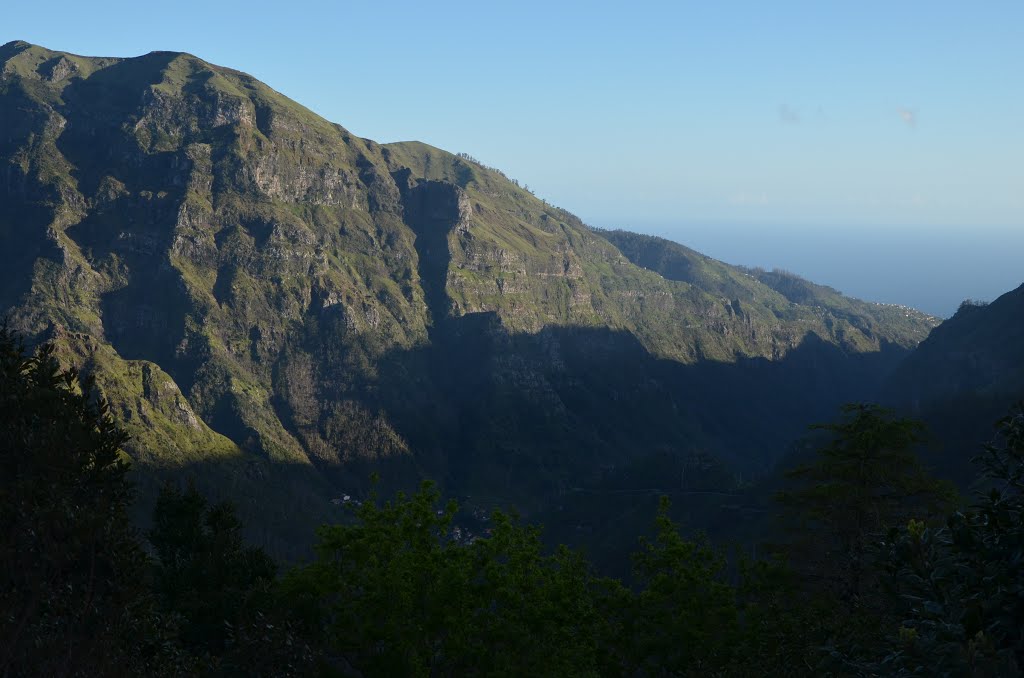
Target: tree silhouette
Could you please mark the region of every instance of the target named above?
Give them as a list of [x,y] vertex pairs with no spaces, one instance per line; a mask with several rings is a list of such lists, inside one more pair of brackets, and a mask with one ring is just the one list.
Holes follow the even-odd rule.
[[168,631],[157,616],[145,582],[146,558],[126,513],[133,493],[125,478],[128,465],[119,449],[127,437],[112,421],[105,402],[94,394],[92,379],[80,378],[75,369],[63,370],[49,345],[29,356],[20,342],[5,328],[0,328],[0,523],[5,527],[0,533],[0,610],[0,674],[46,676],[172,673],[181,668],[165,645]]

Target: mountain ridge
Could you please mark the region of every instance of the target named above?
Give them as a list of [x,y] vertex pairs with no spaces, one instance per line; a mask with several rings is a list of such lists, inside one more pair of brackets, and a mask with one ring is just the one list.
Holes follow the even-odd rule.
[[1024,283],[1015,289],[1005,293],[990,303],[964,302],[954,316],[938,326],[892,376],[890,389],[903,391],[916,409],[966,393],[988,396],[1011,396],[1024,394]]
[[885,378],[879,397],[888,404],[926,422],[940,445],[929,453],[929,461],[947,477],[967,486],[977,474],[970,460],[980,453],[978,442],[991,439],[994,424],[1005,416],[1013,403],[1024,401],[1024,284],[988,303],[965,301],[954,315],[939,326]]
[[[34,341],[52,340],[66,361],[87,365],[135,440],[128,451],[145,466],[180,467],[213,461],[227,465],[230,482],[253,489],[275,463],[308,469],[308,487],[355,487],[371,468],[387,467],[394,478],[437,477],[457,492],[512,494],[522,503],[556,495],[573,477],[603,473],[668,448],[683,456],[699,445],[732,462],[763,468],[765,458],[743,460],[757,436],[781,445],[802,406],[816,412],[836,399],[863,392],[930,331],[936,320],[813,290],[818,306],[796,303],[750,273],[706,258],[699,262],[707,280],[677,280],[636,264],[609,235],[540,200],[495,169],[419,142],[383,144],[357,137],[253,78],[184,53],[158,52],[127,59],[85,57],[10,42],[0,49],[0,251],[5,252],[0,301],[15,328]],[[723,420],[686,391],[716,389],[716,378],[760,393],[768,382],[788,395],[748,416],[751,440],[727,450]],[[788,393],[784,374],[768,367],[792,356],[813,386],[806,395]],[[632,394],[633,403],[616,413],[612,393]],[[644,406],[665,414],[666,422],[647,416]],[[603,418],[631,434],[596,425]]]

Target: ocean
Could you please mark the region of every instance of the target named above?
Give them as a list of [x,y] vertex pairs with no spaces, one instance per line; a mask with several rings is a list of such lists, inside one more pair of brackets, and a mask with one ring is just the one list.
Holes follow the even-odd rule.
[[871,301],[903,304],[940,317],[950,317],[964,299],[990,301],[1024,283],[1024,228],[994,227],[834,227],[824,228],[747,225],[684,226],[660,224],[637,224],[625,229],[657,235],[680,243],[726,263],[788,270],[812,281],[830,286],[847,295]]

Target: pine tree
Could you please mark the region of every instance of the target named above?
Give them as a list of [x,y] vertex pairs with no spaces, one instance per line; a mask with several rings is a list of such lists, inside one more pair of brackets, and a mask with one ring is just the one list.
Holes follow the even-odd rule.
[[943,514],[955,497],[952,487],[931,477],[922,465],[914,449],[924,440],[924,425],[914,420],[897,417],[893,412],[872,404],[847,404],[840,421],[811,427],[831,434],[831,440],[819,450],[816,461],[787,473],[797,487],[779,495],[793,522],[791,558],[797,570],[817,583],[819,589],[832,595],[852,611],[871,605],[877,589],[877,576],[872,554],[889,527],[904,524],[911,518],[923,518]]
[[7,328],[0,328],[0,525],[0,670],[1,675],[153,675],[180,669],[166,640],[168,632],[156,614],[146,584],[147,559],[126,513],[133,495],[125,476],[128,466],[120,449],[127,437],[110,418],[105,402],[94,394],[92,379],[80,378],[76,371],[62,369],[51,347],[45,346],[30,356]]

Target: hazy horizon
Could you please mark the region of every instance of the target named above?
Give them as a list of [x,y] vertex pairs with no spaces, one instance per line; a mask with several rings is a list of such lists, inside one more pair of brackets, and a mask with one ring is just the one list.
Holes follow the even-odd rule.
[[584,220],[599,228],[633,230],[670,239],[726,263],[754,267],[784,269],[862,300],[906,305],[943,318],[951,317],[964,299],[990,301],[1024,283],[1024,267],[1020,258],[1024,250],[1024,228],[996,227],[973,227],[960,230],[940,227],[846,227],[818,228],[780,224],[656,222],[593,217]]

